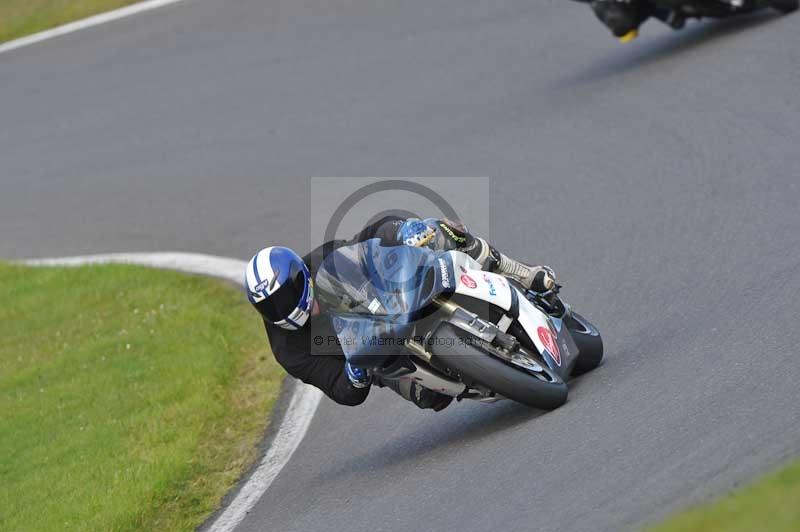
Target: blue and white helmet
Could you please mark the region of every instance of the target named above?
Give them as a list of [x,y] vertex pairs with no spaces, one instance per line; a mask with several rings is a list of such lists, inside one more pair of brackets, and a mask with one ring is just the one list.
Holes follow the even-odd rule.
[[309,318],[313,303],[313,282],[308,268],[299,255],[287,247],[272,246],[261,250],[248,263],[245,276],[245,287],[249,300],[266,321],[288,330],[299,330]]

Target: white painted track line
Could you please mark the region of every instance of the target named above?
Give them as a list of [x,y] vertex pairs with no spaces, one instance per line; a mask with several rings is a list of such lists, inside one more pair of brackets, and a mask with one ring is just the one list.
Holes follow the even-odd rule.
[[147,0],[135,4],[92,16],[47,30],[0,44],[0,53],[6,52],[63,35],[123,18],[179,2],[184,0]]
[[25,264],[37,266],[76,266],[92,264],[119,263],[140,265],[158,268],[178,270],[189,273],[201,274],[228,280],[243,286],[246,262],[241,260],[202,254],[174,252],[157,252],[155,253],[118,253],[56,258],[35,259],[24,261]]
[[317,388],[301,383],[295,390],[278,432],[260,464],[227,507],[217,518],[207,532],[231,532],[238,525],[266,491],[288,461],[306,434],[323,394]]
[[[262,460],[227,507],[220,514],[207,531],[211,532],[230,532],[240,523],[286,465],[306,434],[323,394],[318,389],[298,382],[290,399],[288,408],[271,444]],[[37,266],[77,266],[91,264],[121,263],[176,270],[190,273],[207,275],[232,281],[240,285],[244,282],[245,261],[202,254],[169,252],[159,253],[121,253],[60,258],[52,258],[28,260],[25,264]]]

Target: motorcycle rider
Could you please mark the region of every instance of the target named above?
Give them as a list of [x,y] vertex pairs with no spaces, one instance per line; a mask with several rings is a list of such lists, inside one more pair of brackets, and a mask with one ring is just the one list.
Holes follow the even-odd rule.
[[457,250],[468,254],[486,269],[512,278],[527,288],[543,291],[553,287],[555,279],[552,269],[542,266],[529,266],[512,259],[490,246],[485,239],[473,236],[462,224],[443,219],[406,219],[395,216],[387,216],[366,227],[350,240],[334,240],[323,244],[302,257],[288,248],[275,246],[262,249],[249,262],[246,268],[245,287],[250,302],[261,315],[274,356],[278,362],[290,375],[318,388],[337,403],[352,406],[360,404],[366,399],[372,384],[388,387],[419,407],[439,411],[450,404],[452,397],[431,391],[413,382],[374,378],[364,370],[347,364],[340,346],[326,339],[336,337],[325,303],[314,298],[314,277],[325,257],[338,248],[378,238],[383,246],[407,245],[442,250]]
[[[656,2],[652,0],[577,0],[589,3],[598,19],[606,25],[614,35],[624,42],[632,40],[638,36],[638,29],[648,18],[653,17],[663,22],[674,29],[680,29],[684,27],[687,18],[680,13],[680,7],[687,0],[660,0]],[[730,9],[729,14],[734,14],[738,8],[749,8],[752,2],[761,2],[764,8],[772,8],[783,13],[787,13],[797,10],[800,0],[717,0],[723,8],[727,4]],[[713,4],[715,0],[704,0]]]

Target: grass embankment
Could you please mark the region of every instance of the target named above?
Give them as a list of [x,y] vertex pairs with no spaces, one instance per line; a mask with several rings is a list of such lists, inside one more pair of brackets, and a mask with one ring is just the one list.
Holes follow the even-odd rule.
[[795,532],[800,530],[800,461],[796,461],[786,468],[769,475],[752,485],[712,503],[694,508],[673,517],[661,524],[649,529],[649,532],[779,532]]
[[256,446],[267,422],[266,415],[278,393],[282,373],[267,350],[262,325],[238,290],[223,283],[198,276],[119,265],[72,268],[32,268],[0,263],[0,531],[72,531],[192,530],[218,505],[222,496],[257,455]]
[[137,2],[139,0],[0,0],[0,43],[70,22]]

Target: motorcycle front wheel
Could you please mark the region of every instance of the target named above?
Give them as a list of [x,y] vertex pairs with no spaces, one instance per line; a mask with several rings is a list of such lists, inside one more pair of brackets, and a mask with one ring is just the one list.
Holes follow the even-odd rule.
[[543,364],[535,372],[506,362],[486,352],[474,336],[448,322],[443,322],[436,330],[429,342],[429,349],[435,361],[460,375],[463,382],[468,385],[478,384],[486,387],[498,394],[531,407],[544,410],[552,410],[564,404],[567,399],[568,387],[562,379]]

